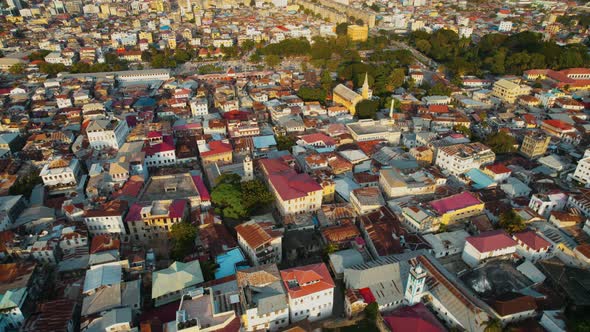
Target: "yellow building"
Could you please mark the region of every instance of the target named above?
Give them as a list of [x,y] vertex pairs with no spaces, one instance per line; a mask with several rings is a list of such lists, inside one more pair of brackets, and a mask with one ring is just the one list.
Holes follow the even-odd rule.
[[339,104],[347,108],[351,115],[355,115],[356,111],[356,106],[359,102],[363,100],[362,96],[349,88],[342,84],[338,84],[333,90],[333,101],[335,104]]
[[215,163],[222,164],[220,165],[231,164],[233,161],[233,150],[230,144],[220,141],[213,141],[209,143],[207,152],[203,149],[201,152],[201,146],[199,146],[200,154],[202,161],[203,165],[207,165]]
[[349,25],[347,31],[347,36],[353,41],[359,41],[363,42],[367,40],[368,38],[369,29],[367,25],[359,26],[361,25]]
[[109,4],[101,4],[100,7],[100,12],[105,15],[107,16],[110,15],[110,8]]
[[430,206],[438,216],[440,223],[445,224],[453,223],[483,213],[484,209],[484,203],[476,196],[470,192],[462,192],[462,193],[436,200],[430,202]]
[[418,147],[412,148],[409,152],[416,160],[421,166],[428,166],[432,164],[434,157],[433,151],[429,148],[425,146],[420,146]]
[[142,31],[138,33],[138,40],[142,40],[143,39],[147,40],[149,44],[153,43],[153,37],[151,32],[143,31]]
[[527,157],[532,159],[544,155],[547,149],[551,139],[550,137],[544,134],[540,133],[532,133],[524,136],[523,142],[520,148],[520,152]]
[[173,50],[176,49],[177,45],[176,40],[175,38],[170,38],[166,41],[168,42],[168,47]]
[[519,96],[528,94],[530,92],[530,88],[521,86],[513,82],[503,79],[501,79],[494,83],[492,94],[493,96],[498,98],[505,102],[510,103],[514,103],[517,97]]
[[181,199],[169,200],[154,201],[148,205],[143,205],[136,202],[130,209],[126,221],[131,237],[138,241],[149,242],[159,239],[166,239],[169,232],[174,224],[179,223],[188,218],[189,212],[189,205],[187,200]]

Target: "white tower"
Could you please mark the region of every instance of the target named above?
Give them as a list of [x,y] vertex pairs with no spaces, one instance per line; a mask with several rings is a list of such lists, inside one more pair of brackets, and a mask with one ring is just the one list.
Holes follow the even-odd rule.
[[253,162],[250,156],[246,156],[243,162],[243,166],[244,174],[243,181],[250,181],[254,179],[253,168]]
[[408,278],[404,299],[406,300],[409,305],[412,305],[419,302],[421,298],[423,293],[427,274],[421,265],[422,264],[418,264],[411,268]]

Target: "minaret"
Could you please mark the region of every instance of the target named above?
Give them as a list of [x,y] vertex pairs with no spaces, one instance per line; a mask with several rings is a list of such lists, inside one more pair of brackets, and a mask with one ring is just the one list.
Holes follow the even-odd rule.
[[392,99],[390,107],[389,115],[390,119],[393,118],[394,106],[394,99]]
[[368,77],[368,73],[366,73],[364,82],[362,88],[362,97],[364,100],[369,99],[369,88]]
[[411,268],[408,278],[404,299],[407,301],[408,305],[412,305],[419,302],[421,298],[424,291],[425,282],[427,274],[419,262],[417,265]]

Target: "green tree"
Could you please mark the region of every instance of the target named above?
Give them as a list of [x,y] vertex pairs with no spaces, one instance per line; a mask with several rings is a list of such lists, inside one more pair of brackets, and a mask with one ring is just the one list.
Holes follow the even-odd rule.
[[181,63],[181,64],[191,60],[192,58],[192,54],[188,51],[184,49],[178,49],[175,51],[174,58],[175,62],[177,63]]
[[327,256],[338,251],[338,245],[337,245],[333,243],[329,243],[324,249],[324,254]]
[[501,332],[502,330],[502,324],[500,320],[496,318],[491,318],[491,316],[488,320],[481,323],[481,326],[484,326],[484,331],[487,332]]
[[325,101],[327,96],[327,91],[322,88],[314,88],[306,86],[302,86],[298,91],[297,95],[304,101]]
[[295,140],[293,137],[286,135],[279,135],[276,137],[277,145],[277,149],[280,151],[290,151],[291,147],[295,145]]
[[39,170],[33,168],[29,174],[19,177],[15,182],[9,189],[10,195],[23,195],[28,198],[31,194],[32,191],[35,186],[42,183],[42,179],[39,175]]
[[256,42],[253,40],[248,39],[243,42],[242,42],[241,46],[240,46],[243,53],[246,53],[256,48]]
[[339,35],[343,35],[343,36],[347,35],[348,29],[348,23],[341,23],[336,26],[336,34]]
[[501,214],[499,222],[499,226],[507,232],[511,234],[523,231],[526,227],[526,225],[521,217],[512,209],[506,211]]
[[241,191],[239,186],[237,185],[227,183],[223,183],[213,188],[211,195],[212,202],[216,205],[216,212],[223,215],[224,217],[236,219],[242,219],[248,217],[248,210],[243,204]]
[[376,322],[377,318],[379,314],[379,308],[377,302],[372,302],[365,307],[364,312],[367,318],[370,322]]
[[172,225],[170,232],[170,238],[173,243],[173,247],[171,255],[171,258],[178,261],[182,261],[185,257],[192,253],[193,249],[194,249],[195,239],[197,235],[197,228],[193,225],[188,222],[180,222]]
[[278,55],[270,54],[265,57],[265,64],[270,67],[273,68],[274,68],[279,65],[281,60],[279,56]]
[[26,68],[24,63],[16,63],[9,68],[9,72],[14,75],[20,75],[24,73],[25,69]]
[[215,280],[215,272],[218,270],[219,266],[214,262],[210,260],[206,260],[208,261],[200,261],[200,265],[204,279],[207,281]]
[[462,134],[468,138],[471,138],[472,136],[472,131],[467,127],[463,125],[458,125],[454,127],[454,129],[455,131]]
[[388,79],[388,83],[386,87],[388,91],[392,91],[402,86],[405,80],[405,70],[402,68],[396,68],[392,70],[392,71],[389,75]]
[[437,82],[437,83],[428,89],[428,94],[431,95],[441,95],[450,96],[451,92],[451,89],[446,85],[440,82]]
[[261,60],[261,55],[256,52],[254,53],[250,56],[249,61],[253,63],[259,63]]
[[432,47],[429,41],[427,40],[421,39],[417,41],[416,42],[416,49],[425,54],[429,54]]
[[499,131],[487,137],[485,144],[491,148],[495,153],[507,153],[514,152],[515,148],[516,140],[510,135],[503,131]]
[[374,100],[363,100],[356,105],[356,113],[360,120],[361,119],[374,119],[379,106],[379,102]]
[[242,203],[247,210],[251,214],[259,209],[269,205],[274,201],[274,197],[267,188],[261,180],[255,179],[257,180],[246,181],[241,183],[241,187]]
[[325,91],[331,91],[332,89],[332,87],[333,81],[329,71],[325,70],[321,73],[320,78],[320,83],[322,87]]
[[40,60],[44,60],[45,56],[52,52],[48,50],[38,50],[40,51],[32,52],[33,53],[29,54],[28,59],[31,61]]

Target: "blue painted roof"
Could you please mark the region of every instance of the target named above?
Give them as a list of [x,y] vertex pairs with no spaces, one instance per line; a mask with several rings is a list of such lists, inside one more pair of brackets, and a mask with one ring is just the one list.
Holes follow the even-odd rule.
[[[216,257],[216,263],[220,266],[215,273],[215,278],[218,279],[233,275],[236,273],[236,264],[246,261],[245,260],[244,256],[239,248],[235,248],[228,251],[224,254]],[[238,269],[243,268],[241,265]]]
[[274,135],[265,135],[263,136],[256,136],[252,138],[253,144],[255,148],[267,148],[273,145],[277,145]]
[[156,100],[152,98],[146,97],[141,97],[135,102],[134,107],[151,107],[156,105]]
[[469,171],[465,174],[469,179],[473,181],[472,187],[476,189],[479,189],[486,188],[493,184],[494,182],[492,179],[480,170],[474,168]]

